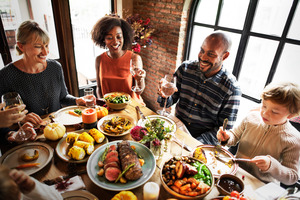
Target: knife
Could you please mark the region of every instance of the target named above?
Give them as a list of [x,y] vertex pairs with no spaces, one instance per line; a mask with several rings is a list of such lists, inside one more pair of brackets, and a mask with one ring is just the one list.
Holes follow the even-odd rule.
[[172,134],[172,137],[174,141],[186,150],[190,152],[192,152],[192,148],[187,145],[182,143],[175,135],[176,134]]
[[139,107],[139,106],[134,107],[136,108],[136,109],[139,113],[142,119],[145,120],[146,118],[142,112],[141,111]]

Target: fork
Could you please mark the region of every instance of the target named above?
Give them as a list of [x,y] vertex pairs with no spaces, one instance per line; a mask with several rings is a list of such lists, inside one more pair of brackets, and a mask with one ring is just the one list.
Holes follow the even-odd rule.
[[[215,152],[214,153],[216,157],[219,156],[219,155],[222,150],[222,143],[219,139],[218,142],[218,143],[215,147]],[[223,130],[225,130],[227,126],[228,122],[228,118],[225,118],[223,122]]]

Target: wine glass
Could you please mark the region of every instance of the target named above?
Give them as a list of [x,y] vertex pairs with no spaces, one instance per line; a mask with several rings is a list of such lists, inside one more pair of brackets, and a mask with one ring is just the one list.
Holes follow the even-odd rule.
[[164,76],[164,77],[161,81],[161,90],[162,94],[166,97],[166,99],[164,103],[164,106],[162,110],[158,110],[157,113],[164,116],[168,116],[170,113],[166,111],[166,108],[167,98],[170,96],[177,90],[176,85],[176,77],[173,76],[173,74],[168,74]]
[[141,69],[142,71],[142,68],[132,63],[132,60],[130,60],[130,71],[132,75],[133,76],[135,81],[135,85],[133,86],[132,87],[132,91],[135,92],[140,92],[144,89],[139,86],[140,84],[141,86],[140,82],[141,81],[139,81],[134,77],[137,75],[141,75],[139,74],[138,74]]
[[[11,108],[16,107],[23,104],[23,102],[20,96],[17,92],[9,92],[4,94],[3,94],[1,98],[3,104],[4,103],[5,103],[5,107],[2,109],[6,110]],[[30,138],[31,136],[30,134],[26,134],[26,133],[23,129],[21,125],[20,121],[18,122],[19,128],[19,135],[18,133],[19,138],[17,139],[24,141]],[[20,113],[23,111],[19,111]]]

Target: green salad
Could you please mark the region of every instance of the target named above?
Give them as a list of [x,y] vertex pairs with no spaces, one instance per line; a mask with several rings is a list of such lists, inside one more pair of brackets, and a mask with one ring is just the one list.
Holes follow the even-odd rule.
[[105,97],[105,100],[111,103],[119,104],[128,102],[129,100],[129,98],[125,95],[114,96],[110,95],[112,96]]

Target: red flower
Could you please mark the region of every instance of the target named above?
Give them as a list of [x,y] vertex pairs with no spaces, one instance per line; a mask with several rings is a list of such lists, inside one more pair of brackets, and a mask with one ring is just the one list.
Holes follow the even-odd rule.
[[152,143],[154,146],[158,146],[162,144],[161,143],[159,139],[157,138],[155,138],[152,142]]
[[136,43],[136,44],[132,46],[132,50],[135,52],[139,53],[141,51],[141,47],[139,43]]
[[144,23],[144,25],[148,25],[150,21],[150,19],[148,17]]

